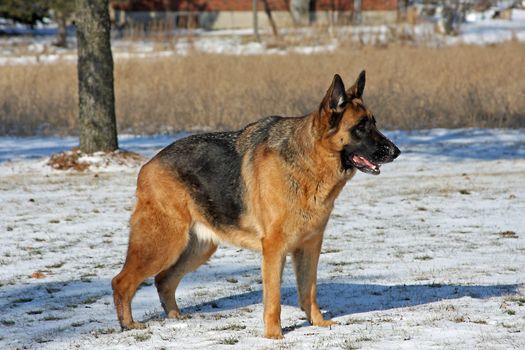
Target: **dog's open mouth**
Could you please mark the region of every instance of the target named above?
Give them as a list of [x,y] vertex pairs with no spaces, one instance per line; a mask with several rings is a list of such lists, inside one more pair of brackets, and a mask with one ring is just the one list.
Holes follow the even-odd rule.
[[376,175],[380,174],[380,165],[374,163],[362,156],[361,156],[354,154],[349,156],[349,160],[351,164],[359,170],[363,172],[371,174]]

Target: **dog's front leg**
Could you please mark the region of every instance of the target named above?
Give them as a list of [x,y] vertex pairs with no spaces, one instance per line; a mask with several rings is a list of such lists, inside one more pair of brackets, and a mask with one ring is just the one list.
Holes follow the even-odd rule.
[[269,239],[262,239],[262,268],[263,290],[265,337],[275,339],[283,339],[280,316],[281,309],[280,292],[282,271],[286,257],[286,253],[283,248],[279,244],[281,240]]
[[297,285],[300,305],[312,325],[319,326],[329,326],[336,323],[330,320],[324,320],[316,299],[316,291],[317,269],[322,242],[322,235],[319,237],[307,243],[302,247],[293,252],[293,263],[297,281]]

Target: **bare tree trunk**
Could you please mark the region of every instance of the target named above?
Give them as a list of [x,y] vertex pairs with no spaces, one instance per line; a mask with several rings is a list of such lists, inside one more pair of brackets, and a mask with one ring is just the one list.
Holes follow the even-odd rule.
[[277,26],[276,25],[271,13],[271,10],[269,5],[268,0],[263,0],[264,8],[271,26],[272,27],[272,31],[274,36],[278,36]]
[[110,43],[110,21],[108,9],[108,0],[76,0],[78,60],[79,104],[80,134],[80,148],[83,152],[90,153],[101,151],[109,152],[118,149],[114,96],[113,62]]
[[354,4],[353,23],[356,24],[361,24],[362,18],[362,0],[354,0]]
[[295,26],[302,26],[308,24],[309,8],[310,2],[307,0],[289,0],[289,10],[293,21]]
[[253,26],[254,34],[256,42],[260,42],[260,38],[258,28],[258,11],[257,0],[252,0],[253,20]]
[[58,25],[57,38],[56,42],[54,44],[59,47],[67,47],[67,31],[66,25],[67,25],[65,12],[61,11],[55,11],[55,18]]

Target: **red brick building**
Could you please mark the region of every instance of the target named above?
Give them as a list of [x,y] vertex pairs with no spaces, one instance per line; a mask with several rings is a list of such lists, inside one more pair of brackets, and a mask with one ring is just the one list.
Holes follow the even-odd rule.
[[[127,20],[141,22],[153,18],[161,18],[170,13],[177,17],[181,13],[200,13],[199,18],[200,25],[212,29],[250,27],[252,22],[252,0],[129,0],[112,3],[116,18],[122,17],[124,13]],[[307,22],[321,23],[335,20],[339,23],[349,23],[356,20],[355,13],[360,13],[361,22],[366,24],[373,23],[390,23],[396,21],[398,0],[310,0],[307,8],[303,14]],[[268,0],[269,6],[275,19],[279,25],[286,26],[291,24],[290,7],[290,0]],[[258,6],[260,25],[267,26],[263,0],[258,0]]]
[[[157,12],[166,11],[252,11],[252,0],[129,0],[124,2],[118,2],[112,5],[114,9],[129,11]],[[354,0],[313,0],[310,3],[310,11],[352,11],[354,8]],[[361,11],[393,11],[397,10],[397,0],[361,0]],[[268,0],[271,11],[289,11],[289,0]],[[258,1],[259,5],[259,10],[263,10],[263,5],[262,1]]]

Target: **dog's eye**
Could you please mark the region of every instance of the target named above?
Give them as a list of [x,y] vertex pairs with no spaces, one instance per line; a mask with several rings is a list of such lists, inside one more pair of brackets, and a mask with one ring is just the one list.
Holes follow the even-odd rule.
[[366,122],[362,122],[358,124],[357,129],[357,130],[361,132],[365,132],[366,130]]
[[365,135],[367,132],[367,123],[366,119],[363,119],[356,125],[351,129],[352,134],[356,136],[358,138],[365,136]]

